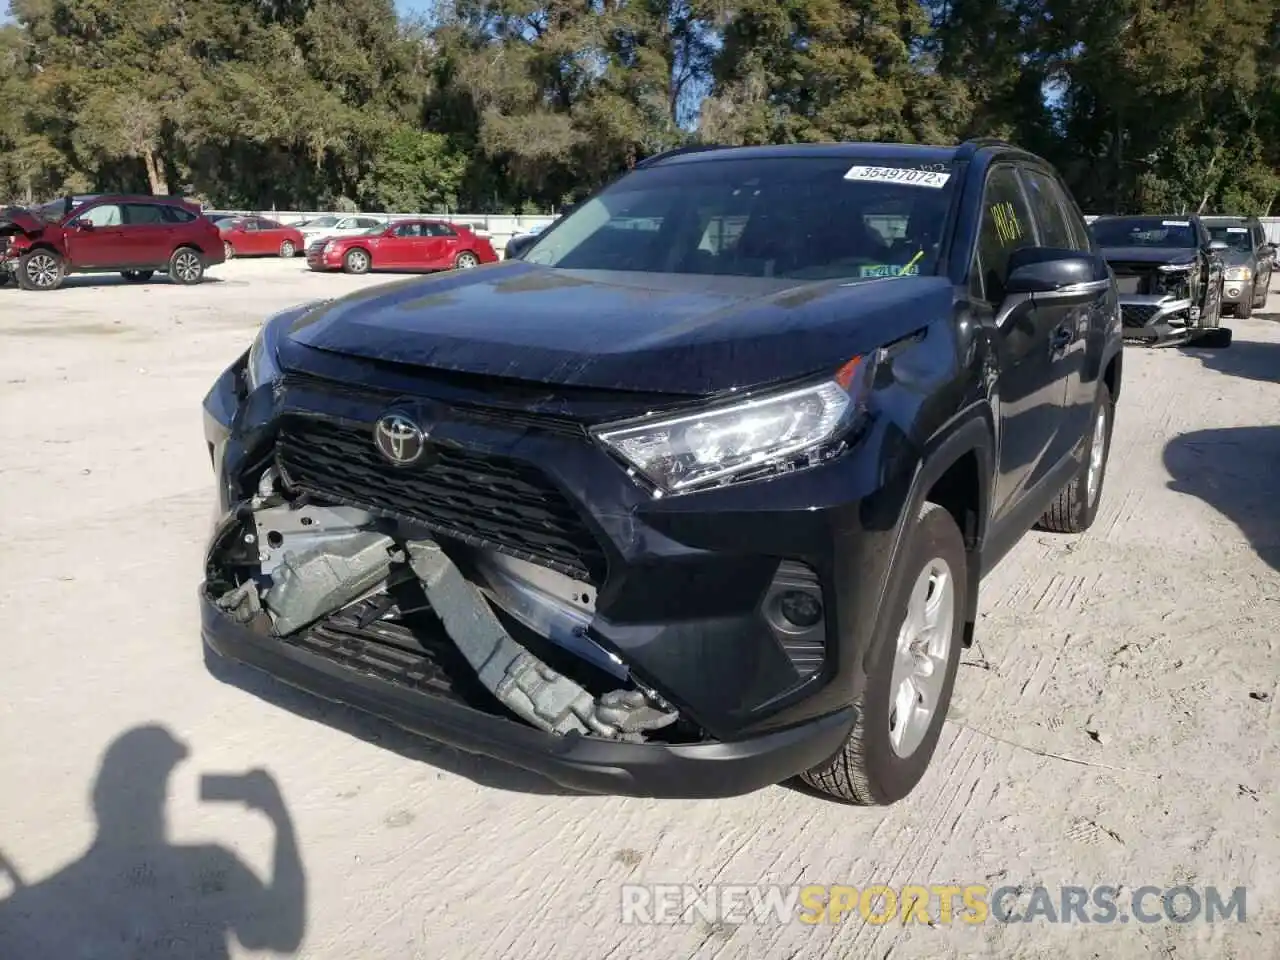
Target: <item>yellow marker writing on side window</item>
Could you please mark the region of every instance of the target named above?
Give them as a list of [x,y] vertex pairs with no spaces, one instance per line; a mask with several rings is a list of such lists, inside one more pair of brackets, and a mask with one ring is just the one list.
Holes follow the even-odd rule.
[[921,249],[917,253],[902,270],[903,275],[909,274],[912,270],[922,258],[925,250]]

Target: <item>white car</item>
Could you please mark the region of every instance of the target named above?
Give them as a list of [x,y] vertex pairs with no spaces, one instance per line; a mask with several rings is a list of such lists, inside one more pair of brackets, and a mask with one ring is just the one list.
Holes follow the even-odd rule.
[[363,234],[373,229],[386,226],[387,220],[370,216],[360,215],[350,216],[324,215],[305,222],[297,227],[304,237],[304,248],[308,248],[317,242],[324,242],[332,239]]

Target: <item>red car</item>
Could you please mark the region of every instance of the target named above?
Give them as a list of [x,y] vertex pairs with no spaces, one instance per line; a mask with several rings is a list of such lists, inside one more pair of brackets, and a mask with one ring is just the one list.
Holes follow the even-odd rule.
[[292,258],[306,247],[300,230],[265,218],[248,216],[219,218],[216,222],[222,237],[226,259],[248,256],[278,256],[284,258]]
[[157,272],[167,273],[172,281],[186,285],[201,282],[206,268],[224,261],[223,246],[216,226],[201,214],[200,208],[178,197],[127,195],[70,196],[36,207],[10,207],[0,210],[0,284],[14,277],[25,290],[53,290],[71,273],[119,272],[128,282],[146,282]]
[[425,271],[473,268],[482,264],[497,262],[498,258],[489,240],[476,234],[468,227],[435,220],[400,220],[362,235],[314,241],[305,251],[310,269],[321,271],[340,269],[350,274],[362,274],[376,269]]

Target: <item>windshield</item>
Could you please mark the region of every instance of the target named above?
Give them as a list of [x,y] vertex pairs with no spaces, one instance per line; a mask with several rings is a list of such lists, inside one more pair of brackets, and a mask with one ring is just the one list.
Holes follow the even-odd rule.
[[632,173],[543,232],[523,258],[528,262],[568,269],[787,278],[802,280],[885,277],[932,272],[952,193],[948,166],[905,158],[874,162],[847,157],[777,157],[712,160],[661,166]]
[[1236,251],[1250,253],[1253,249],[1251,237],[1248,227],[1238,224],[1207,224],[1206,227],[1212,241],[1221,241],[1227,244],[1228,248]]
[[322,228],[333,227],[339,222],[339,218],[335,216],[322,216],[305,222],[308,228]]
[[47,223],[55,223],[61,221],[66,214],[70,212],[71,206],[66,197],[30,208],[31,213]]
[[1195,228],[1189,220],[1156,217],[1099,219],[1090,226],[1099,245],[1105,247],[1139,247],[1194,248],[1198,246]]

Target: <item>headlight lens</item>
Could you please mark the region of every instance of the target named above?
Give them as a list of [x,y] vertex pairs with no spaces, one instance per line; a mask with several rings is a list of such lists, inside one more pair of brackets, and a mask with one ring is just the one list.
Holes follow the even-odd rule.
[[680,416],[656,419],[641,423],[610,425],[593,430],[595,437],[658,488],[658,493],[677,493],[724,484],[738,479],[756,478],[822,462],[839,452],[848,434],[865,411],[865,398],[874,370],[874,358],[862,357],[850,361],[832,378],[811,385]]
[[1227,268],[1225,275],[1226,281],[1243,282],[1247,282],[1253,277],[1250,268],[1242,266]]

